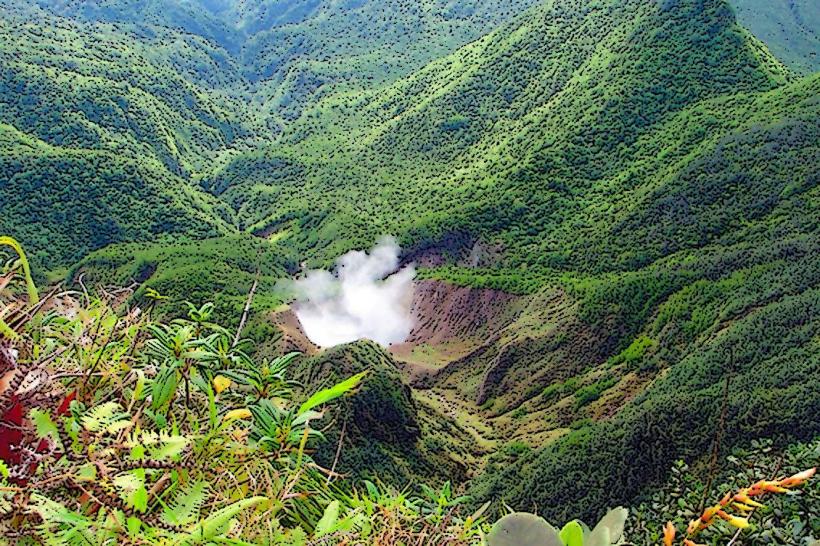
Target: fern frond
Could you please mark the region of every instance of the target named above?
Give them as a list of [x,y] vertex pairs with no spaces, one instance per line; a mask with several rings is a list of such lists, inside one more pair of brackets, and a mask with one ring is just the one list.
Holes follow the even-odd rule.
[[45,543],[51,545],[64,545],[69,546],[94,544],[94,534],[91,529],[92,520],[69,509],[57,502],[35,493],[31,495],[31,503],[29,507],[29,511],[38,515],[43,520],[38,530]]
[[214,540],[218,536],[225,533],[229,526],[231,520],[245,510],[268,500],[266,497],[257,496],[238,501],[231,504],[214,512],[205,519],[194,526],[189,534],[178,537],[176,543],[181,545],[204,544]]
[[184,436],[178,435],[170,435],[164,432],[160,432],[158,444],[154,446],[147,446],[150,454],[151,458],[159,460],[170,458],[180,455],[188,445],[189,439]]
[[117,402],[107,402],[91,409],[83,416],[82,420],[84,428],[90,432],[96,433],[105,431],[110,434],[114,434],[130,425],[130,420],[127,414],[122,411],[122,407]]
[[166,507],[164,511],[163,518],[166,523],[173,525],[182,526],[190,524],[197,520],[202,506],[208,497],[210,487],[208,483],[203,481],[198,481],[177,492],[172,504]]

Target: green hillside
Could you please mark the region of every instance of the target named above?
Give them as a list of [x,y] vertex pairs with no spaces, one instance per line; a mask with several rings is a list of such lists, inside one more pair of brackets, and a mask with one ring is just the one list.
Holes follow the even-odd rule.
[[[643,2],[605,2],[585,9],[559,1],[534,9],[528,16],[390,86],[361,96],[343,95],[321,101],[286,131],[276,149],[237,158],[204,185],[236,209],[241,225],[260,232],[286,234],[289,242],[321,264],[350,248],[363,248],[381,232],[400,233],[410,252],[444,252],[453,238],[464,241],[502,249],[484,271],[442,270],[432,276],[462,283],[532,292],[545,284],[565,287],[569,314],[552,330],[532,331],[522,325],[551,317],[520,315],[521,327],[479,353],[443,369],[429,385],[473,402],[473,411],[502,425],[514,412],[528,421],[547,419],[539,428],[569,434],[511,465],[489,466],[472,489],[479,499],[505,497],[560,518],[587,508],[625,502],[662,477],[677,456],[693,457],[707,450],[712,428],[688,431],[692,412],[716,413],[702,401],[719,392],[729,346],[746,347],[730,412],[741,431],[726,438],[729,444],[782,431],[809,434],[817,430],[812,384],[803,378],[817,362],[817,324],[802,312],[816,300],[817,272],[810,257],[818,251],[817,208],[818,77],[797,80],[752,36],[736,24],[731,10],[722,2],[679,2],[660,6]],[[573,378],[573,385],[555,400],[540,393]],[[760,419],[741,425],[742,417],[759,405]],[[603,474],[579,474],[592,459]],[[644,394],[617,394],[636,382]],[[763,375],[779,382],[753,388]],[[579,466],[568,473],[569,459]]]
[[[174,61],[176,55],[187,58],[191,67],[210,59],[210,51],[204,43],[191,41],[185,51],[173,46],[173,35],[159,36],[146,40],[105,25],[90,29],[54,18],[43,18],[42,24],[13,19],[3,21],[0,51],[3,63],[2,88],[5,99],[0,110],[0,119],[57,146],[113,151],[147,162],[154,160],[176,174],[189,174],[237,138],[238,115],[215,94],[206,91],[208,82],[195,85],[197,71]],[[205,66],[209,73],[220,67]],[[230,69],[223,76],[231,78]]]
[[[748,34],[734,24],[731,12],[719,1],[704,11],[693,5],[691,14],[684,5],[666,12],[645,4],[616,3],[584,12],[557,4],[534,10],[517,26],[512,24],[392,86],[357,98],[345,97],[323,101],[285,133],[280,144],[265,153],[239,157],[215,175],[210,186],[237,209],[241,223],[255,229],[281,227],[298,239],[303,225],[310,226],[304,248],[336,256],[343,248],[317,249],[323,231],[347,233],[341,244],[361,247],[381,232],[408,233],[409,244],[426,245],[454,231],[501,241],[508,250],[503,266],[536,265],[577,268],[584,257],[572,256],[566,240],[587,249],[589,240],[578,240],[578,217],[608,214],[616,198],[644,194],[669,166],[655,159],[659,148],[681,159],[676,168],[681,168],[744,117],[722,105],[711,107],[729,119],[713,131],[692,125],[693,138],[677,140],[664,129],[676,113],[682,125],[690,114],[683,111],[707,99],[744,100],[738,94],[771,90],[789,79],[785,71]],[[258,176],[262,165],[282,165],[273,184]],[[573,16],[558,24],[552,23],[563,8]],[[709,63],[688,52],[709,51]],[[310,197],[319,194],[333,197],[316,204]],[[581,231],[595,238],[595,225]],[[307,182],[289,185],[288,176]],[[615,264],[598,261],[595,267],[606,268]],[[370,233],[355,232],[365,225]]]
[[[282,128],[284,110],[271,101],[283,75],[253,87],[255,64],[264,57],[256,52],[243,59],[240,50],[261,28],[246,28],[251,20],[283,10],[283,6],[255,4],[206,5],[204,11],[189,3],[152,3],[137,12],[129,2],[39,2],[43,8],[15,3],[1,5],[0,71],[0,121],[4,126],[3,179],[9,183],[1,189],[9,198],[2,203],[4,229],[31,245],[35,263],[50,269],[66,266],[91,251],[119,241],[147,240],[162,233],[200,237],[233,233],[233,213],[198,188],[194,181],[244,150],[267,145]],[[456,10],[438,24],[429,26],[425,40],[408,40],[415,44],[439,44],[430,50],[409,51],[405,43],[400,50],[413,62],[390,73],[393,79],[488,30],[500,18],[513,16],[515,9],[493,10],[486,8]],[[338,38],[349,26],[371,20],[375,6],[315,6],[297,18],[289,9],[275,20],[295,34],[322,33]],[[23,202],[11,198],[35,189],[56,187],[67,193],[36,205],[42,219],[36,226],[23,223]],[[390,20],[433,17],[430,10],[404,12],[406,5],[378,11]],[[340,9],[343,17],[332,17],[335,27],[316,22],[310,29],[294,29],[294,21],[326,20],[328,10]],[[75,223],[67,230],[56,229],[75,208],[81,207],[103,220],[99,230],[92,214],[71,214]],[[69,157],[74,167],[54,173],[54,157]],[[27,140],[45,144],[35,166]],[[351,59],[353,54],[340,45],[333,55]],[[268,37],[278,46],[300,37]],[[460,24],[463,31],[453,35],[447,23]],[[94,212],[90,209],[96,191],[102,197]],[[270,50],[262,36],[257,38],[254,46]],[[419,31],[427,26],[408,22],[407,27]],[[282,75],[289,71],[286,58],[280,62]],[[50,241],[46,235],[58,231],[59,236]],[[328,53],[316,51],[324,59]]]
[[[107,23],[85,25],[39,12],[27,13],[22,6],[2,6],[0,53],[3,68],[0,72],[2,143],[0,150],[2,229],[28,243],[34,262],[43,269],[64,268],[94,250],[122,241],[150,241],[162,234],[198,238],[236,233],[230,209],[200,190],[192,179],[260,129],[237,98],[243,81],[239,67],[226,53],[205,41],[162,28],[146,34]],[[39,194],[34,202],[20,198]],[[38,222],[26,221],[36,213]]]
[[736,11],[739,22],[767,44],[772,53],[794,70],[805,73],[816,72],[820,66],[820,7],[812,0],[732,0],[732,4]]
[[197,190],[159,165],[106,151],[54,146],[5,124],[0,124],[0,230],[30,243],[33,261],[41,271],[58,268],[81,258],[91,251],[122,240],[149,241],[161,234],[180,236],[207,237],[232,232],[232,227],[220,217],[231,214],[221,203]]
[[520,14],[537,0],[504,0],[492,4],[475,0],[455,3],[442,0],[411,2],[406,0],[378,1],[265,0],[260,2],[199,0],[144,3],[137,11],[131,2],[120,0],[87,0],[80,2],[39,0],[38,5],[49,12],[85,21],[123,23],[149,33],[164,27],[179,29],[205,39],[219,48],[212,56],[229,58],[241,67],[245,88],[252,87],[255,97],[254,106],[272,119],[293,120],[316,95],[337,92],[337,87],[360,90],[396,80],[494,29],[499,24]]

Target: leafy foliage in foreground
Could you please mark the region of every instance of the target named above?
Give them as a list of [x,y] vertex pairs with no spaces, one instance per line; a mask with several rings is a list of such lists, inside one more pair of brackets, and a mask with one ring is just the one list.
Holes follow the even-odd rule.
[[47,299],[45,307],[19,297],[14,267],[3,275],[4,323],[14,329],[14,339],[4,334],[0,340],[2,363],[0,454],[2,459],[0,493],[3,537],[17,544],[122,544],[306,544],[308,540],[365,544],[396,539],[396,543],[436,531],[444,544],[466,544],[477,532],[477,519],[459,519],[451,509],[462,502],[447,485],[440,491],[426,487],[416,496],[366,482],[361,491],[340,485],[338,474],[315,463],[311,453],[323,434],[316,426],[325,405],[353,392],[367,376],[362,372],[300,400],[293,398],[294,383],[285,377],[289,356],[254,364],[234,334],[211,321],[213,306],[191,307],[187,318],[160,323],[134,309],[117,309],[117,298],[82,300],[69,293]]
[[[335,471],[318,465],[312,457],[313,447],[324,435],[313,424],[322,418],[321,407],[353,392],[367,376],[366,370],[297,401],[293,397],[294,383],[286,378],[287,367],[295,354],[254,364],[238,336],[211,321],[214,305],[189,306],[188,318],[159,323],[137,309],[117,309],[117,298],[80,300],[68,293],[40,299],[22,249],[12,238],[0,238],[19,255],[0,278],[3,326],[0,336],[0,456],[0,521],[4,538],[18,544],[254,544],[441,544],[460,545],[552,544],[559,546],[620,544],[627,511],[613,510],[591,531],[575,519],[558,531],[534,515],[512,514],[489,526],[483,516],[489,503],[463,520],[455,509],[469,498],[456,496],[448,481],[440,490],[424,485],[417,496],[366,483],[361,491],[343,485]],[[811,476],[806,472],[791,479],[757,483],[753,488],[798,486]],[[22,284],[16,281],[18,265],[23,274]]]

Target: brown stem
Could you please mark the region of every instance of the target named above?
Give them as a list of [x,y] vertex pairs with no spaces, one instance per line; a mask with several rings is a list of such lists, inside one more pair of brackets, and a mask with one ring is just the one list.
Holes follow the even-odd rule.
[[244,328],[251,307],[255,292],[257,288],[261,270],[257,269],[255,277],[247,298],[240,321],[231,348],[235,348],[238,344],[241,338],[241,334]]

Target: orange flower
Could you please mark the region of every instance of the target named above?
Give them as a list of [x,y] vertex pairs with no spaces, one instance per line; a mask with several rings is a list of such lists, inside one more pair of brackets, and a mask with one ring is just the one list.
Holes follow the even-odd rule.
[[779,484],[783,487],[789,488],[801,485],[809,479],[814,476],[816,472],[816,468],[811,468],[780,481]]
[[769,482],[762,483],[762,489],[767,492],[776,493],[784,493],[788,491],[786,488],[780,486],[779,483],[780,482],[773,481]]
[[755,507],[759,508],[764,506],[764,505],[751,499],[750,496],[750,488],[746,488],[741,490],[734,496],[734,500],[747,506]]
[[735,508],[743,512],[750,512],[756,509],[754,506],[750,506],[742,503],[737,502],[733,502],[732,505]]
[[716,514],[720,511],[722,505],[716,505],[705,509],[703,513],[699,519],[704,523],[708,523],[714,516]]
[[676,530],[674,526],[670,520],[663,529],[664,537],[663,542],[665,546],[672,546],[676,534]]
[[779,482],[773,481],[761,480],[750,487],[749,492],[749,496],[756,496],[768,493],[782,493],[788,490],[779,486]]
[[701,520],[699,519],[694,519],[688,524],[687,529],[687,534],[692,535],[699,531],[702,527]]
[[731,492],[729,492],[723,497],[719,503],[720,506],[724,506],[724,507],[729,503],[732,498],[732,496]]

